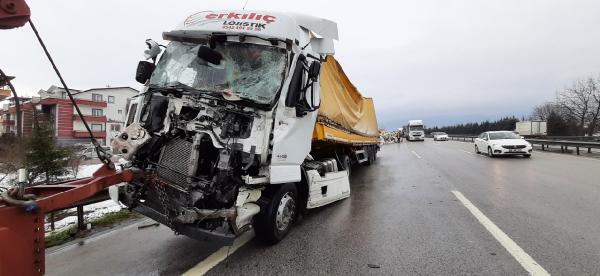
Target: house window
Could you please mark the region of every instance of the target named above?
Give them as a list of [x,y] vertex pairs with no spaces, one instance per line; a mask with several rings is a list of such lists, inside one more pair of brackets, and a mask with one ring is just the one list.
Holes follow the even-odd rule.
[[92,109],[92,116],[97,117],[102,117],[103,115],[103,110],[101,109]]
[[108,96],[108,103],[114,103],[115,101],[115,97],[113,96]]
[[121,125],[119,124],[111,124],[111,131],[118,132],[122,131],[121,130]]
[[92,94],[92,101],[97,102],[102,102],[103,100],[103,98],[101,94]]
[[122,111],[120,108],[118,111],[119,116],[120,115],[122,115]]
[[91,127],[92,131],[96,132],[97,131],[103,131],[103,125],[101,124],[91,124]]
[[61,95],[62,99],[66,99],[67,97],[67,93],[66,92],[62,92]]

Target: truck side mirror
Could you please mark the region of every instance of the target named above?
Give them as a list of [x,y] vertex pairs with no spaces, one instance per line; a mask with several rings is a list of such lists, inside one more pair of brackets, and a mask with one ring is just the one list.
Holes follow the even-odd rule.
[[152,74],[155,68],[155,67],[154,63],[146,61],[140,61],[138,64],[135,77],[136,81],[142,84],[144,84],[148,81]]
[[145,42],[148,47],[148,49],[144,51],[144,56],[148,61],[148,59],[152,59],[154,62],[158,56],[161,52],[162,51],[159,44],[153,40],[151,39],[147,39]]
[[308,71],[308,78],[314,81],[317,81],[318,77],[319,77],[321,64],[317,61],[315,61],[311,63],[311,64]]
[[197,53],[197,56],[201,59],[209,63],[216,65],[220,65],[221,61],[223,58],[222,54],[215,50],[214,50],[207,46],[201,45]]

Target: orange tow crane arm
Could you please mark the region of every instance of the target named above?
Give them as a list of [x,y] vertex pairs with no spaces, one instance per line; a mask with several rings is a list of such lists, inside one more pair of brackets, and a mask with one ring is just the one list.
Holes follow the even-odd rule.
[[0,0],[0,29],[10,29],[20,27],[27,23],[30,18],[30,10],[28,6],[24,0]]
[[125,182],[129,182],[133,179],[135,174],[132,170],[125,169],[121,171],[110,169],[104,164],[91,178],[75,180],[55,185],[42,185],[30,187],[25,190],[25,194],[32,194],[36,196],[35,203],[27,208],[20,206],[11,206],[0,201],[0,276],[7,275],[43,275],[45,271],[45,241],[44,214],[64,208],[91,197],[110,186]]

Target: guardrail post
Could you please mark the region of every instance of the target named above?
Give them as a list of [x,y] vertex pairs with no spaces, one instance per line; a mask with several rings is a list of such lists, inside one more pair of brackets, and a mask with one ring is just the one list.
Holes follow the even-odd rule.
[[541,144],[542,150],[543,152],[545,149],[545,148],[544,144]]
[[51,231],[54,231],[55,229],[55,219],[54,212],[51,212],[49,217],[50,223],[50,227]]
[[83,205],[78,205],[77,208],[77,221],[78,229],[81,230],[85,230],[84,217]]
[[576,147],[577,155],[580,155],[579,146]]
[[591,153],[591,148],[588,147],[588,153]]
[[561,145],[561,152],[564,153],[565,151],[564,152],[564,147],[565,146]]

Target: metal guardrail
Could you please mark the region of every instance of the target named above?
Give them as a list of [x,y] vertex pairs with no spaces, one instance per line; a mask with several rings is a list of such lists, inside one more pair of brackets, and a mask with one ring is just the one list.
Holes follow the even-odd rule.
[[[575,148],[577,155],[580,155],[580,148],[587,148],[587,152],[590,153],[592,148],[600,149],[600,137],[590,136],[547,136],[542,139],[534,138],[536,139],[525,139],[532,144],[542,145],[542,150],[546,150],[551,146],[560,146],[563,153],[568,151],[569,147]],[[469,135],[449,135],[450,140],[470,142],[474,142],[477,136]]]
[[575,147],[577,155],[580,155],[580,148],[587,148],[588,153],[591,153],[591,148],[596,148],[600,149],[600,142],[583,141],[567,140],[540,139],[525,139],[532,144],[538,144],[542,146],[542,150],[546,150],[551,145],[560,146],[563,153],[567,151],[569,147]]
[[527,138],[536,139],[542,139],[557,140],[578,141],[596,141],[600,142],[600,137],[596,136],[532,136]]
[[451,140],[462,141],[468,142],[466,141],[474,142],[474,139],[478,137],[479,136],[467,135],[449,135],[449,139]]

